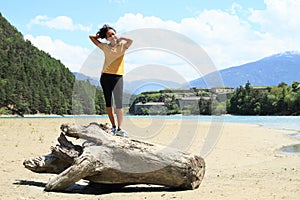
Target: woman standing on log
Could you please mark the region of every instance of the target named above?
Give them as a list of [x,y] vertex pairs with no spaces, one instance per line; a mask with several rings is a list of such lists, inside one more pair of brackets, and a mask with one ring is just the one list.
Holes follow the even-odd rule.
[[[90,35],[89,37],[94,44],[101,49],[104,53],[105,59],[101,76],[100,81],[103,91],[106,104],[106,110],[110,121],[112,125],[112,132],[117,135],[126,137],[128,135],[126,131],[122,129],[123,115],[122,101],[123,99],[123,86],[124,64],[124,55],[125,51],[129,48],[133,41],[131,39],[123,37],[117,37],[115,29],[106,24],[95,34],[97,35]],[[114,117],[114,110],[112,106],[112,93],[114,96],[116,106],[117,126]],[[110,43],[102,43],[97,39],[105,39]]]

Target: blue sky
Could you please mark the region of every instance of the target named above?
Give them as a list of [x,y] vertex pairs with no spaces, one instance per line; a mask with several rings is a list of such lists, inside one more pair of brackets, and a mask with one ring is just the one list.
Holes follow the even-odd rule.
[[[89,40],[88,35],[96,32],[104,23],[108,23],[115,27],[119,35],[134,30],[144,28],[155,28],[171,30],[190,38],[203,48],[207,54],[212,60],[217,69],[226,68],[257,60],[263,57],[286,51],[300,51],[300,24],[299,20],[300,1],[294,0],[189,0],[182,1],[160,0],[143,1],[135,0],[97,0],[83,1],[75,0],[71,1],[63,0],[0,0],[0,11],[5,18],[22,33],[25,38],[29,40],[37,47],[49,53],[54,57],[60,60],[73,71],[80,71],[84,63],[95,47]],[[127,71],[131,70],[140,65],[144,65],[152,62],[170,66],[170,56],[151,52],[141,52],[129,55],[126,61]],[[186,79],[195,79],[200,75],[188,70],[188,66],[176,68],[179,73],[186,74]],[[178,61],[173,63],[183,66],[184,64]]]

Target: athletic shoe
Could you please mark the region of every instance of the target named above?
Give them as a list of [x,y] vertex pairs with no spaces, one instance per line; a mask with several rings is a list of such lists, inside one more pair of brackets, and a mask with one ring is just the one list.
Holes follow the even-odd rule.
[[115,135],[124,137],[128,137],[128,133],[124,130],[117,130],[115,133]]
[[115,134],[117,130],[114,126],[113,128],[112,126],[111,131],[114,135]]

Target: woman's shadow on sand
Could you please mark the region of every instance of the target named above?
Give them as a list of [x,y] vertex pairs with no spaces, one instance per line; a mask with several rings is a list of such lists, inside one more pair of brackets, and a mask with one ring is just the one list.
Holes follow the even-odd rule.
[[[103,194],[118,193],[127,193],[148,192],[171,192],[182,191],[181,189],[177,188],[163,186],[153,185],[129,185],[127,186],[121,185],[89,184],[88,185],[86,181],[86,184],[80,184],[76,183],[71,186],[65,190],[63,191],[57,191],[60,193],[65,193],[84,194],[99,195]],[[22,180],[15,180],[17,181],[12,184],[18,185],[31,186],[40,187],[44,188],[46,185],[46,183],[34,181]]]

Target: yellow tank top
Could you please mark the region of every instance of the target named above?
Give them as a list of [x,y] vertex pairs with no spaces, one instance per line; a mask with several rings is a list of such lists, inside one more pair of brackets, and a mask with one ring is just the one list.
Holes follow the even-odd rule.
[[102,49],[104,53],[105,57],[102,73],[114,74],[119,75],[124,75],[124,55],[126,48],[124,47],[124,43],[120,43],[120,44],[114,47],[109,46],[111,45],[105,44]]

